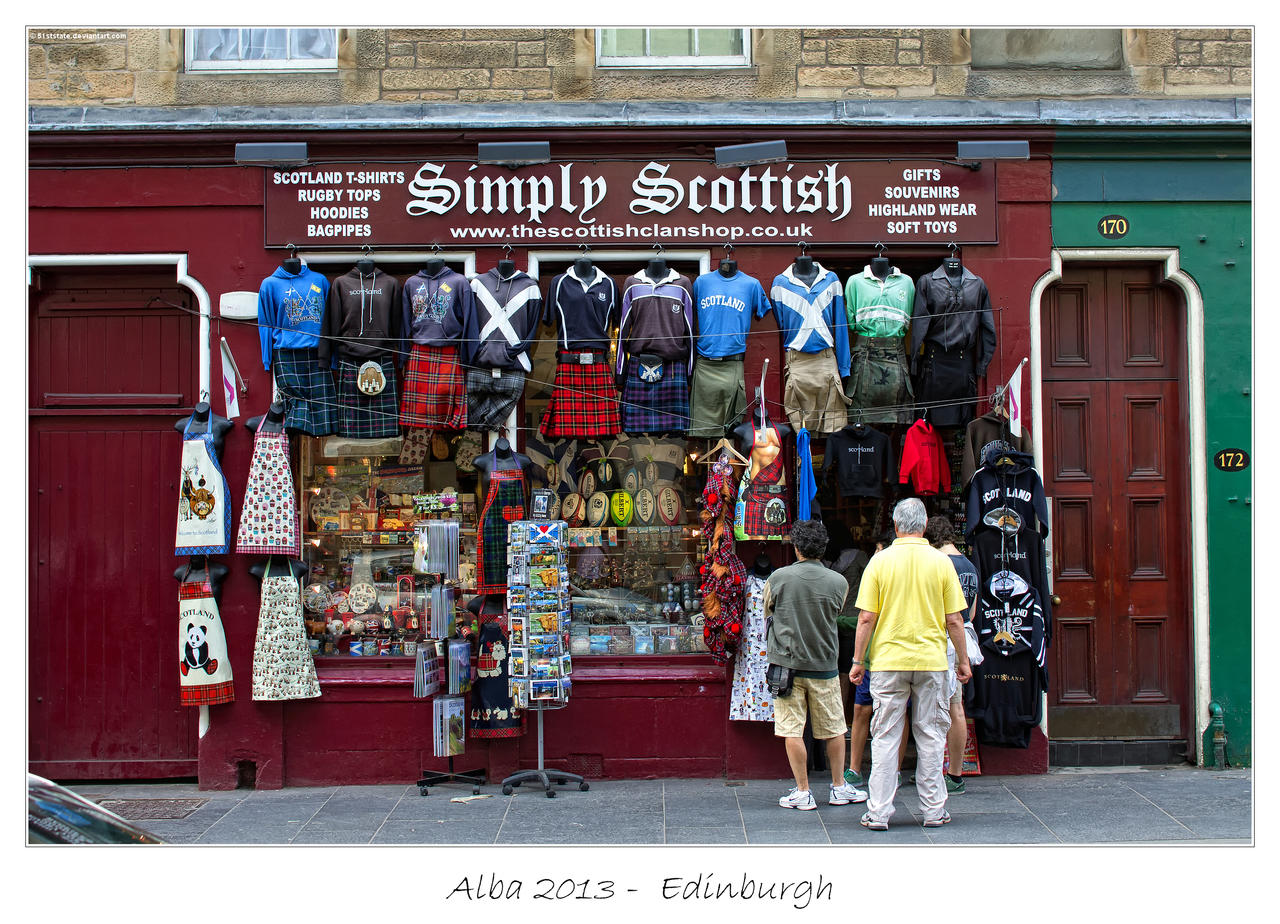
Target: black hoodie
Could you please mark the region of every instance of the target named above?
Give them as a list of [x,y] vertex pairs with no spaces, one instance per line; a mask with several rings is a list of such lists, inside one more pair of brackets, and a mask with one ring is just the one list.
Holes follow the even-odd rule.
[[401,300],[401,283],[375,267],[370,273],[362,273],[355,268],[333,280],[329,289],[318,352],[323,364],[327,363],[331,355],[357,363],[391,357],[397,364],[402,363]]
[[984,526],[1004,530],[1007,534],[1035,527],[1043,537],[1048,535],[1047,504],[1041,479],[1034,467],[1033,457],[1028,453],[1013,451],[997,442],[989,445],[984,454],[983,463],[967,486],[965,538],[969,541],[977,529]]

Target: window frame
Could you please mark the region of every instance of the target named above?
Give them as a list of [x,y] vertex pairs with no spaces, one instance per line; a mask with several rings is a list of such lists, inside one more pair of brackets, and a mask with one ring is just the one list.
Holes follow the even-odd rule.
[[[334,54],[333,58],[281,59],[265,59],[225,61],[213,61],[194,58],[195,43],[194,34],[199,28],[187,28],[183,30],[184,66],[187,73],[234,73],[320,71],[336,70],[338,66],[338,28],[331,29],[334,39]],[[296,31],[294,27],[284,27],[290,32]],[[253,27],[225,27],[230,28],[257,28]],[[299,27],[309,29],[322,27]]]
[[[669,56],[646,55],[638,56],[608,56],[603,53],[600,39],[603,28],[595,29],[595,66],[603,68],[654,69],[752,67],[751,50],[751,28],[741,28],[743,54],[731,56],[699,56],[695,55]],[[716,27],[689,27],[693,34],[696,51],[699,28],[720,28]],[[644,33],[646,49],[650,44],[650,27],[641,27]]]

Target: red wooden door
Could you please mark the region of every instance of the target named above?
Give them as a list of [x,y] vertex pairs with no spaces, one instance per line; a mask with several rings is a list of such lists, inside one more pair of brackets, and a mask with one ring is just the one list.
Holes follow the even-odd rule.
[[1052,502],[1054,592],[1059,596],[1049,694],[1051,736],[1087,739],[1186,739],[1190,726],[1190,662],[1189,513],[1185,393],[1185,314],[1178,295],[1142,267],[1071,269],[1047,294],[1043,311],[1045,488]]
[[178,706],[175,567],[182,561],[171,553],[177,502],[172,476],[180,466],[180,439],[172,424],[196,399],[196,318],[180,309],[146,304],[154,296],[189,307],[189,300],[172,282],[132,270],[71,275],[43,272],[34,281],[30,305],[29,448],[29,765],[33,772],[60,779],[103,779],[195,776],[197,771],[197,710]]

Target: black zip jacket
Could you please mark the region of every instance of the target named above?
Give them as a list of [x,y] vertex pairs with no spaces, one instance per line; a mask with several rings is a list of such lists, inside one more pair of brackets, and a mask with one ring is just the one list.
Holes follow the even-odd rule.
[[997,339],[988,289],[984,281],[967,269],[963,269],[959,286],[954,285],[940,265],[933,273],[922,276],[917,282],[912,324],[910,353],[913,375],[917,370],[922,345],[929,344],[948,352],[963,349],[975,351],[975,375],[982,377],[995,353]]

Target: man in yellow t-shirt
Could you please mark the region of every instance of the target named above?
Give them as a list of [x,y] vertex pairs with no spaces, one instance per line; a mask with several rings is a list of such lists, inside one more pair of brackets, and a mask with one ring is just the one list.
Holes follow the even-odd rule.
[[887,830],[897,786],[897,750],[904,731],[908,699],[913,702],[912,726],[917,746],[916,784],[925,826],[936,827],[950,822],[942,766],[950,720],[948,705],[946,641],[948,634],[957,653],[956,677],[962,684],[971,678],[963,632],[964,596],[951,561],[923,538],[927,517],[922,500],[910,497],[896,504],[892,515],[897,538],[891,546],[876,554],[864,570],[856,604],[859,614],[850,682],[857,685],[868,670],[874,707],[872,722],[872,768],[868,785],[868,809],[860,823],[873,830]]

